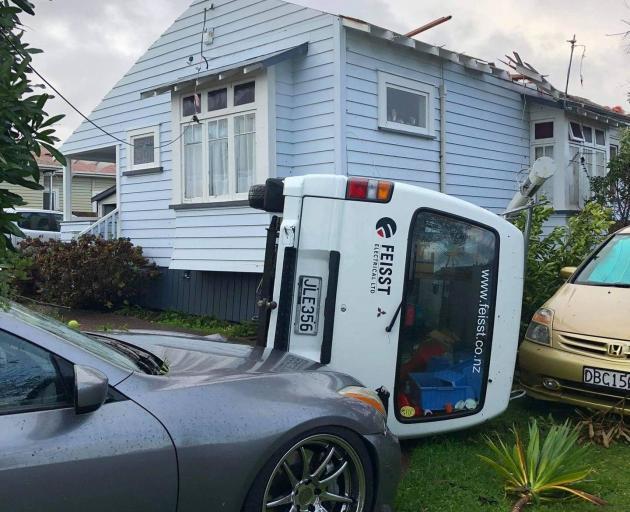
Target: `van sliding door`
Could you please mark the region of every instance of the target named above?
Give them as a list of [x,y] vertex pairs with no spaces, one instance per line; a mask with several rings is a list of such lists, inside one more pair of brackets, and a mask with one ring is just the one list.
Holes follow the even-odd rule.
[[415,214],[411,224],[407,262],[407,280],[401,312],[395,391],[396,416],[403,423],[454,418],[477,413],[483,408],[492,340],[499,247],[499,236],[494,230],[442,212],[420,209]]

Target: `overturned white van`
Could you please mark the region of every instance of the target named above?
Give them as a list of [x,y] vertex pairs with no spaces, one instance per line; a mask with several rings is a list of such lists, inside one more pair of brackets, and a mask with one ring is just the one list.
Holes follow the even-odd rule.
[[388,411],[388,423],[394,434],[406,438],[465,428],[496,416],[508,406],[516,355],[523,283],[523,237],[519,230],[499,216],[464,201],[423,188],[376,179],[326,175],[313,175],[269,181],[250,190],[250,205],[278,214],[273,217],[268,236],[264,276],[259,293],[260,318],[259,343],[305,356],[352,375],[373,389],[379,388]]

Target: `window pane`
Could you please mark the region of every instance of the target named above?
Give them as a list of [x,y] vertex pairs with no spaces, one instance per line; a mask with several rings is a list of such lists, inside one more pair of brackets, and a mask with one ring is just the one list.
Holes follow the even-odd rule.
[[630,285],[630,235],[617,235],[609,241],[585,267],[576,279],[576,283],[583,284],[595,283],[598,284],[605,284]]
[[31,222],[32,216],[33,214],[25,212],[20,212],[18,213],[19,217],[17,223],[18,226],[23,229],[32,229],[31,226]]
[[[547,180],[540,189],[537,195],[540,198],[544,196],[548,201],[553,202],[554,192],[554,188],[553,177],[552,179]],[[546,145],[544,146],[537,146],[534,148],[535,154],[535,159],[545,156],[553,159],[554,151],[554,145]]]
[[208,95],[208,111],[212,111],[222,109],[227,107],[227,89],[223,88],[218,90],[209,92]]
[[190,116],[201,112],[201,98],[199,94],[183,97],[182,112],[182,116]]
[[571,122],[570,125],[569,129],[571,138],[582,140],[584,139],[584,138],[580,124],[575,122]]
[[186,126],[184,129],[183,153],[184,161],[184,198],[198,198],[203,196],[203,181],[202,146],[201,142],[202,134],[201,130],[202,126],[198,124]]
[[587,126],[583,126],[582,128],[585,142],[592,142],[593,139],[592,128]]
[[606,175],[606,155],[604,151],[595,151],[595,169],[594,171],[595,175],[601,177]]
[[543,122],[541,123],[535,123],[535,139],[540,139],[553,138],[554,134],[554,122]]
[[214,196],[228,194],[229,190],[228,173],[228,144],[227,119],[222,119],[208,123],[208,145],[209,167],[209,195]]
[[428,417],[455,415],[478,410],[488,370],[494,313],[492,303],[497,271],[496,251],[497,243],[495,234],[489,230],[458,219],[420,210],[413,222],[409,248],[410,284],[405,293],[400,330],[396,390],[397,413],[400,419],[415,421]]
[[579,150],[576,146],[570,146],[571,161],[568,179],[566,182],[566,192],[567,208],[571,209],[575,209],[579,208],[579,197],[580,199],[579,187],[581,170],[581,166]]
[[236,106],[255,102],[255,81],[237,85],[234,88],[234,105]]
[[618,154],[618,146],[616,145],[610,145],[610,157],[611,159],[617,156]]
[[50,354],[41,348],[14,336],[4,331],[0,331],[0,376],[0,413],[58,406],[71,406],[72,400],[61,375],[60,375]]
[[237,183],[237,192],[248,192],[250,186],[253,184],[255,172],[255,113],[234,117],[234,123],[235,163]]
[[391,122],[415,126],[423,128],[427,128],[427,96],[417,93],[410,92],[388,87],[387,90],[387,120]]
[[148,136],[134,137],[133,140],[133,165],[145,164],[154,162],[154,135],[146,135]]
[[605,136],[604,131],[595,129],[595,140],[596,144],[601,145],[605,145]]

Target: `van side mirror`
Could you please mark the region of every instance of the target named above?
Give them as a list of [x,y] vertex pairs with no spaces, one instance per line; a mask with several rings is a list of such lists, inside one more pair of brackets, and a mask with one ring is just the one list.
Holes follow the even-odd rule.
[[560,276],[565,279],[569,279],[575,272],[577,269],[577,267],[569,266],[565,267],[563,267],[560,271]]
[[74,365],[74,402],[76,414],[82,414],[92,412],[96,410],[105,402],[109,389],[107,376],[98,370],[86,366]]

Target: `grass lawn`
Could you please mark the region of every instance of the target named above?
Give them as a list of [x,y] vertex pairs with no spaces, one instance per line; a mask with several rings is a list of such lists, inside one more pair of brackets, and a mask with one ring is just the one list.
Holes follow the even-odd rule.
[[[568,417],[574,417],[574,408],[523,398],[514,401],[503,415],[481,426],[460,432],[418,440],[404,441],[402,445],[409,458],[409,467],[399,486],[396,512],[509,512],[514,501],[505,497],[499,476],[476,456],[480,453],[490,455],[482,436],[498,432],[505,436],[513,423],[526,435],[529,417],[546,418],[551,414],[555,421],[562,422]],[[589,459],[595,469],[590,482],[584,484],[584,489],[609,501],[609,506],[602,508],[583,502],[572,500],[554,504],[550,503],[527,507],[526,510],[546,512],[601,511],[630,511],[630,445],[615,443],[608,449],[593,445]]]

